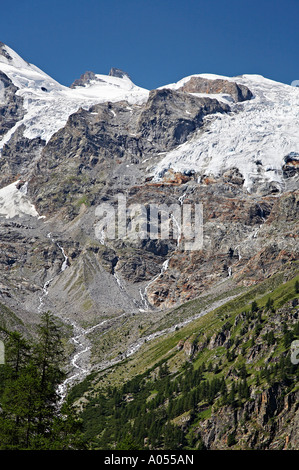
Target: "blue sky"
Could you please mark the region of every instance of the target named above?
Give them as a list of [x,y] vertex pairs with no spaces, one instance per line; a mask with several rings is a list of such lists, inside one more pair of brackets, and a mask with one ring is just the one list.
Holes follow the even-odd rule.
[[111,67],[117,67],[127,71],[136,84],[151,89],[173,82],[193,73],[214,73],[231,76],[247,73],[261,74],[268,78],[290,84],[294,80],[299,79],[299,0],[115,0],[25,0],[15,0],[11,2],[3,2],[0,11],[0,40],[10,46],[26,60],[36,65],[64,85],[69,85],[85,71],[91,70],[97,73],[108,74]]

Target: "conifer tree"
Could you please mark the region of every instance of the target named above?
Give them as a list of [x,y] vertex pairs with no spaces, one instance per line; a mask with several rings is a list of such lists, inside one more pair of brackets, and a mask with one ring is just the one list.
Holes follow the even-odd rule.
[[64,376],[61,366],[62,352],[60,332],[52,316],[47,313],[42,316],[38,338],[36,344],[31,344],[18,333],[9,333],[6,352],[7,361],[5,365],[1,365],[0,412],[0,450],[52,450],[84,448],[80,430],[80,423],[71,407],[66,404],[60,409],[57,387]]

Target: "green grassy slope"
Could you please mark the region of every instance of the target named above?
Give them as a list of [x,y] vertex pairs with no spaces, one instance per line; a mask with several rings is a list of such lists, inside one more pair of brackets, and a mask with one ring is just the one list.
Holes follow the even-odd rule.
[[[296,448],[299,437],[294,434],[291,422],[297,413],[295,404],[298,399],[298,367],[290,361],[291,342],[299,338],[298,295],[299,274],[286,277],[284,273],[279,273],[214,310],[170,334],[147,343],[134,355],[113,368],[92,375],[71,391],[70,398],[81,408],[86,438],[91,448],[185,449],[260,448]],[[194,314],[198,306],[196,300],[176,309],[176,316],[182,308]]]

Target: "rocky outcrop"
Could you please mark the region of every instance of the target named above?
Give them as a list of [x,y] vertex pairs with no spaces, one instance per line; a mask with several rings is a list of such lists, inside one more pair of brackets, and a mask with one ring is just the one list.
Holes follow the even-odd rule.
[[109,76],[120,78],[122,78],[126,77],[126,78],[130,79],[130,77],[127,72],[124,72],[123,70],[113,67],[112,67],[109,72]]
[[23,106],[23,99],[19,96],[16,93],[18,89],[7,76],[6,74],[0,71],[0,137],[4,136],[15,124],[23,118],[25,112]]
[[194,76],[181,87],[177,90],[189,93],[198,93],[217,94],[221,93],[231,95],[235,102],[240,102],[250,100],[253,96],[252,92],[245,86],[237,83],[222,79],[210,79],[199,77]]
[[[80,78],[75,80],[70,86],[71,89],[74,89],[78,87],[83,87],[90,84],[92,82],[103,82],[100,77],[97,76],[94,72],[90,71],[86,71],[85,73],[80,76]],[[130,79],[129,75],[125,72],[119,69],[115,68],[111,68],[109,74],[109,76],[120,78],[124,78],[125,77],[129,79],[130,81]]]
[[[166,90],[157,90],[150,93],[149,99],[145,106],[135,105],[130,107],[127,102],[107,103],[95,105],[88,110],[81,109],[69,118],[66,126],[55,134],[44,148],[34,171],[34,175],[31,179],[31,193],[41,213],[50,213],[68,205],[69,200],[79,199],[86,195],[90,205],[100,200],[108,180],[110,188],[115,187],[115,191],[122,189],[123,176],[129,165],[133,165],[128,181],[132,186],[132,177],[141,183],[146,177],[140,172],[143,160],[157,156],[163,151],[171,149],[184,142],[194,132],[202,127],[204,116],[216,113],[229,111],[229,107],[213,99],[193,97],[187,94]],[[74,204],[72,204],[70,216],[74,216]]]
[[237,409],[230,406],[223,407],[218,411],[212,412],[212,417],[202,422],[199,428],[201,437],[207,449],[214,450],[222,450],[230,448],[263,450],[272,449],[276,450],[289,449],[298,449],[298,412],[297,407],[299,395],[297,391],[284,396],[278,386],[273,386],[264,392],[255,394],[245,405]]
[[93,80],[97,80],[97,78],[94,72],[90,71],[86,71],[85,73],[80,76],[80,78],[75,80],[69,87],[73,89],[79,87],[83,87],[88,84]]
[[282,168],[283,172],[285,178],[290,178],[296,176],[298,176],[299,170],[299,154],[295,152],[292,152],[284,158],[284,162],[285,162]]
[[203,125],[203,118],[210,114],[214,114],[219,112],[224,113],[230,111],[229,106],[214,99],[194,97],[184,93],[166,89],[160,89],[151,91],[145,107],[141,112],[137,128],[137,131],[141,133],[143,137],[151,141],[156,148],[159,145],[158,151],[167,151],[185,142],[192,133]]
[[23,136],[25,126],[21,125],[13,134],[8,143],[5,144],[3,148],[0,160],[0,186],[2,187],[17,180],[22,175],[26,176],[35,170],[37,162],[41,156],[43,147],[44,147],[45,143],[41,138],[29,139]]
[[8,52],[4,43],[2,42],[0,42],[0,55],[1,55],[9,61],[13,60],[12,59],[12,58]]

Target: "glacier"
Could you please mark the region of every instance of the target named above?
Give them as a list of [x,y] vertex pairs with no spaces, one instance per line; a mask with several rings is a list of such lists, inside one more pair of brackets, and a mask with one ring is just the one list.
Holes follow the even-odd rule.
[[[269,80],[259,75],[244,75],[233,78],[210,74],[200,74],[192,76],[213,79],[223,79],[233,81],[247,86],[254,95],[252,99],[244,102],[231,104],[231,113],[218,115],[212,118],[207,117],[206,132],[200,131],[184,144],[166,154],[162,160],[153,168],[152,173],[156,181],[160,180],[167,170],[171,169],[176,172],[192,171],[207,175],[218,176],[228,168],[238,168],[245,179],[244,186],[250,191],[254,180],[276,182],[283,191],[282,167],[284,163],[284,159],[290,152],[299,152],[299,134],[298,130],[299,108],[299,88]],[[174,84],[166,85],[165,88],[177,89],[190,80],[191,76],[185,78]]]

